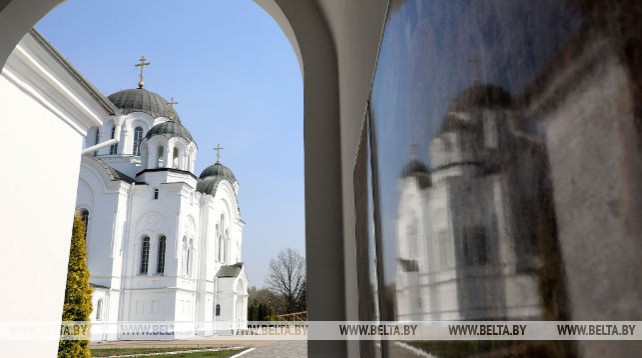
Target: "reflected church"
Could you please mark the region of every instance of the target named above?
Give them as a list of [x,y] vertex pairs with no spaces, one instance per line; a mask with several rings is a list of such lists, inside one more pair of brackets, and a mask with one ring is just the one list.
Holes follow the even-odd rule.
[[398,235],[398,260],[396,285],[397,320],[486,320],[541,319],[543,314],[538,273],[544,263],[539,258],[539,247],[546,231],[546,207],[542,198],[550,197],[548,179],[544,171],[539,170],[545,163],[544,147],[532,139],[520,134],[513,125],[515,113],[510,110],[511,96],[499,87],[476,83],[453,100],[438,133],[430,142],[430,166],[413,159],[404,168],[399,184],[400,197],[397,227]]

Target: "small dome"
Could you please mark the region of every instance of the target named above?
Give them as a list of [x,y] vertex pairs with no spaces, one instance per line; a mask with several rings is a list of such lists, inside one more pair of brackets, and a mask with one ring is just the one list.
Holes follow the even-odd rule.
[[426,167],[423,163],[416,159],[411,159],[406,165],[403,169],[402,172],[402,177],[408,177],[413,176],[417,174],[427,174],[428,172]]
[[219,162],[216,163],[206,168],[201,174],[198,181],[196,190],[201,193],[214,195],[220,182],[223,180],[227,180],[233,183],[237,181],[232,171],[227,167],[223,165]]
[[416,159],[411,159],[404,167],[401,174],[402,179],[411,178],[416,179],[419,186],[422,189],[426,188],[431,186],[431,181],[429,173],[427,168],[425,164],[420,161]]
[[108,96],[108,99],[125,114],[128,114],[134,112],[141,112],[149,114],[154,118],[163,117],[169,118],[172,114],[174,121],[180,122],[179,117],[175,110],[172,112],[171,107],[168,102],[159,95],[150,91],[140,88],[136,89],[130,89],[119,91]]
[[163,135],[168,138],[177,137],[182,137],[192,142],[194,141],[190,133],[184,126],[177,122],[173,121],[166,121],[153,126],[147,133],[145,137],[147,140],[156,135]]
[[466,111],[473,108],[506,108],[510,106],[512,99],[509,93],[499,86],[477,83],[461,92],[451,103],[450,111]]
[[235,176],[231,170],[227,167],[223,165],[219,162],[215,163],[215,164],[208,167],[200,174],[199,179],[204,179],[210,177],[219,177],[227,179],[231,181],[231,182],[235,182],[236,180]]

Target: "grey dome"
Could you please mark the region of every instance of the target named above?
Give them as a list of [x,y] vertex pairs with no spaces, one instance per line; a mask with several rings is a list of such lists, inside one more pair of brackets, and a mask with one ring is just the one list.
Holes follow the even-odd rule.
[[450,111],[466,111],[473,108],[506,108],[510,106],[512,101],[511,95],[507,91],[500,87],[495,85],[477,83],[461,92],[451,103]]
[[219,162],[215,163],[215,164],[208,167],[200,174],[199,179],[204,179],[208,177],[212,177],[215,176],[224,178],[228,179],[232,182],[236,181],[235,175],[233,173],[229,168],[223,165]]
[[405,165],[402,171],[402,177],[408,177],[413,176],[417,174],[427,174],[428,172],[427,168],[426,167],[423,163],[416,159],[412,159]]
[[147,133],[145,137],[147,140],[156,135],[163,135],[168,138],[177,137],[182,137],[192,142],[194,141],[191,135],[187,129],[182,125],[178,122],[172,121],[166,121],[153,126]]
[[[164,117],[170,118],[171,108],[168,102],[159,95],[150,91],[140,88],[135,89],[130,89],[119,91],[108,96],[108,99],[125,114],[128,114],[134,112],[142,112],[151,115],[153,118]],[[178,114],[174,109],[173,114],[174,120],[180,123],[180,119]]]
[[431,180],[428,169],[425,164],[420,161],[416,159],[412,159],[403,167],[401,176],[403,179],[410,178],[415,178],[420,188],[424,189],[431,186]]
[[214,195],[220,182],[223,180],[227,180],[232,183],[237,181],[232,171],[227,167],[218,162],[208,167],[203,171],[199,177],[196,190],[201,193]]

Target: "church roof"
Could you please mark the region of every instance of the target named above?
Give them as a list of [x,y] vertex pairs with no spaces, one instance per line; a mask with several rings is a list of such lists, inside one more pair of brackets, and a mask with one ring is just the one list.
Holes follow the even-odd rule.
[[431,186],[431,181],[428,169],[425,164],[420,161],[416,159],[411,159],[404,167],[401,174],[402,178],[410,178],[414,177],[417,181],[419,187],[423,189]]
[[164,121],[166,122],[159,123],[152,127],[147,133],[145,137],[146,139],[150,139],[153,135],[163,135],[168,138],[177,137],[183,137],[189,141],[194,142],[194,141],[190,133],[183,125],[178,122],[174,121]]
[[223,180],[227,180],[232,183],[237,181],[232,171],[227,167],[223,165],[219,162],[215,163],[215,164],[208,167],[200,174],[196,190],[201,193],[214,195],[220,182]]
[[227,265],[221,266],[216,276],[217,277],[221,278],[234,277],[238,277],[242,270],[244,264],[243,262],[239,262],[232,265]]
[[210,194],[214,195],[220,182],[224,179],[220,177],[208,177],[210,178],[203,179],[199,179],[197,182],[197,186],[196,190],[199,192],[206,194]]
[[29,34],[33,36],[35,40],[41,44],[45,50],[49,52],[59,64],[63,66],[71,76],[75,78],[84,89],[105,108],[109,114],[120,114],[120,110],[101,92],[90,82],[85,77],[82,73],[49,42],[41,33],[34,28],[29,30]]
[[402,177],[407,177],[422,173],[425,174],[428,172],[426,166],[420,161],[416,159],[411,159],[404,167],[402,171]]
[[499,86],[488,84],[476,83],[463,91],[452,101],[450,111],[466,111],[472,108],[504,108],[509,107],[512,101],[511,95],[505,90]]
[[215,164],[208,167],[200,174],[199,179],[203,179],[207,177],[217,176],[229,179],[233,182],[236,181],[235,175],[233,173],[229,168],[223,165],[219,162],[215,163]]
[[181,123],[178,113],[170,106],[168,102],[159,95],[153,92],[140,88],[135,89],[128,89],[119,91],[108,96],[108,99],[125,114],[128,114],[134,112],[142,112],[151,115],[153,118],[164,117],[168,118],[173,117],[174,121]]
[[93,160],[102,167],[103,167],[105,171],[112,181],[118,180],[126,182],[130,184],[135,183],[139,183],[134,179],[119,171],[108,165],[106,162],[99,158],[89,154],[87,154],[83,157]]

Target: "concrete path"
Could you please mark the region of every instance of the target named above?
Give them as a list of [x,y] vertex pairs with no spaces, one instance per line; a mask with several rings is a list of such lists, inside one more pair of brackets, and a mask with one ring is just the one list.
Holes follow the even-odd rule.
[[260,346],[250,352],[241,355],[239,358],[275,357],[276,358],[303,358],[307,357],[307,341],[278,341],[276,342],[271,342],[268,344]]
[[275,341],[253,340],[227,340],[219,338],[203,338],[195,339],[173,340],[157,340],[135,341],[118,341],[96,342],[90,342],[90,348],[129,348],[133,347],[140,348],[154,348],[161,347],[165,348],[174,347],[187,347],[197,349],[203,349],[217,347],[219,348],[241,346],[250,347],[256,347],[272,343]]

